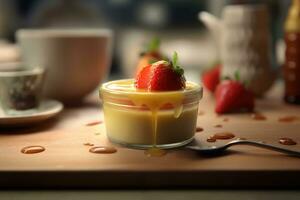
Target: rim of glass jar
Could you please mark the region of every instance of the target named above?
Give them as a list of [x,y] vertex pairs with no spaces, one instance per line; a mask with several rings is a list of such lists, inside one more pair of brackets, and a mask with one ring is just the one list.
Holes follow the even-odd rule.
[[[110,95],[113,97],[122,97],[129,98],[129,95],[135,94],[142,95],[146,94],[149,95],[149,94],[155,96],[155,95],[159,96],[162,94],[169,95],[178,93],[182,93],[183,94],[185,99],[187,98],[191,98],[196,100],[200,100],[202,98],[203,94],[203,89],[200,85],[190,81],[187,81],[187,83],[192,85],[193,87],[192,89],[186,90],[166,91],[157,91],[153,92],[143,91],[133,91],[115,90],[107,87],[110,85],[117,82],[124,81],[131,81],[134,79],[119,79],[121,80],[116,80],[107,82],[103,84],[102,85],[100,88],[100,95],[102,99],[106,95]],[[199,94],[199,98],[198,96]]]

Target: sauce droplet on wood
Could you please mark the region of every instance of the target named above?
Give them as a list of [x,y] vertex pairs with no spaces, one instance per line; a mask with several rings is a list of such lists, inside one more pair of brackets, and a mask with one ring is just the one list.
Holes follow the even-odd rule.
[[295,145],[298,143],[293,140],[294,139],[288,138],[280,138],[279,141],[280,144],[287,145]]
[[208,137],[206,141],[208,142],[212,142],[210,143],[215,142],[216,142],[216,138],[212,137],[214,136],[209,136],[211,137]]
[[83,145],[88,146],[94,146],[94,144],[87,142],[88,143],[84,143]]
[[223,120],[224,122],[228,122],[230,120],[228,118],[224,118]]
[[201,127],[196,127],[196,132],[202,132],[204,129]]
[[223,126],[220,124],[215,125],[214,127],[218,128],[222,128]]
[[200,115],[200,116],[205,114],[205,112],[203,111],[198,111],[198,115]]
[[277,120],[280,122],[292,122],[298,120],[298,117],[296,116],[284,116],[286,117],[281,117]]
[[100,124],[102,124],[104,122],[100,120],[101,121],[95,121],[87,123],[86,126],[94,126]]
[[152,147],[144,151],[144,154],[149,157],[161,157],[167,154],[167,151],[166,150],[155,147]]
[[262,115],[264,114],[258,113],[253,113],[251,116],[252,119],[257,120],[266,120],[267,119],[266,116]]
[[217,133],[213,135],[208,137],[206,141],[209,142],[216,142],[218,140],[224,140],[231,139],[235,137],[235,135],[229,132],[223,132],[221,133]]
[[229,132],[223,132],[219,133],[214,134],[214,136],[213,137],[220,140],[224,140],[231,139],[235,137],[235,135]]
[[21,149],[21,152],[25,154],[33,154],[40,153],[46,150],[45,149],[43,146],[36,145],[32,145],[34,146],[27,146]]
[[90,147],[89,152],[93,153],[102,154],[107,154],[116,153],[117,151],[117,149],[113,147],[103,146],[96,146],[91,148]]

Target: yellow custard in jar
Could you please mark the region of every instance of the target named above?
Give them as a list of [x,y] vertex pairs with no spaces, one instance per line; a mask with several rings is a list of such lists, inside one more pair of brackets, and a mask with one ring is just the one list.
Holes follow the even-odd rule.
[[158,149],[172,148],[182,146],[192,141],[195,133],[199,101],[202,97],[202,89],[199,85],[187,81],[185,90],[156,92],[150,92],[134,88],[134,79],[125,79],[108,82],[102,85],[100,91],[100,95],[103,101],[104,119],[108,138],[113,142],[135,148],[149,149],[153,152],[162,153],[155,150]]

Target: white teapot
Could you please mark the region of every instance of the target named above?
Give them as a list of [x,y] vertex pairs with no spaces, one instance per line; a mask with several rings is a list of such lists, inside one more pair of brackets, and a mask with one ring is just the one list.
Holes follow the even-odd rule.
[[208,28],[211,32],[217,44],[220,60],[223,66],[222,69],[222,76],[234,77],[234,73],[238,72],[241,80],[247,83],[250,89],[254,92],[256,96],[262,96],[271,86],[275,79],[276,75],[275,70],[272,69],[271,60],[271,40],[268,11],[265,6],[257,5],[229,5],[224,8],[222,14],[222,19],[219,19],[207,12],[199,12],[199,18]]

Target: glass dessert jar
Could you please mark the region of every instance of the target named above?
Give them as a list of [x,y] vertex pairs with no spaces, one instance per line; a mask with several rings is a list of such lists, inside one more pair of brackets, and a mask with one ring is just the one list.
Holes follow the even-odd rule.
[[187,81],[185,90],[160,92],[150,92],[141,90],[137,90],[134,86],[134,79],[125,79],[108,82],[102,85],[100,89],[100,96],[103,102],[104,117],[107,135],[109,139],[113,142],[134,148],[142,148],[142,149],[154,147],[161,148],[172,148],[182,146],[192,141],[195,133],[199,101],[202,97],[202,89],[199,85]]

